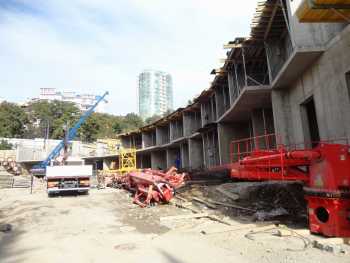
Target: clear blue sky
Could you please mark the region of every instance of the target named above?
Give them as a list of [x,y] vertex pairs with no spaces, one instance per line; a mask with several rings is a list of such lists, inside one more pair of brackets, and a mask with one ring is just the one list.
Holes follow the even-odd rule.
[[108,113],[123,114],[136,111],[136,89],[138,73],[147,68],[163,70],[172,74],[174,83],[175,107],[183,106],[190,99],[208,87],[212,78],[209,74],[211,69],[220,66],[219,59],[224,57],[223,44],[237,37],[249,35],[249,26],[256,6],[257,0],[236,1],[230,0],[178,0],[174,1],[164,0],[0,0],[0,97],[7,100],[19,102],[39,95],[40,88],[51,87],[63,90],[101,94],[106,90],[110,91]]

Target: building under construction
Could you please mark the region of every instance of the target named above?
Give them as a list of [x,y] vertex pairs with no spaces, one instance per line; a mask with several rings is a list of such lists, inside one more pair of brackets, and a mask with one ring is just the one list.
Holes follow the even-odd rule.
[[[238,37],[223,46],[227,51],[227,56],[222,67],[211,72],[215,77],[210,87],[193,100],[192,104],[180,109],[161,119],[136,131],[121,135],[122,146],[126,148],[133,147],[137,149],[137,166],[141,168],[166,169],[174,165],[186,170],[192,170],[222,167],[230,163],[230,142],[238,139],[269,134],[278,134],[283,144],[305,144],[318,141],[350,139],[350,34],[348,1],[308,1],[268,0],[259,2],[251,26],[250,37]],[[98,159],[108,166],[115,156],[111,156]]]

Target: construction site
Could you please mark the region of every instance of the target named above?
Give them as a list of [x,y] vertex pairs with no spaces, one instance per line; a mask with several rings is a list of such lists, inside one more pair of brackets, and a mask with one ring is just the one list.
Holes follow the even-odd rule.
[[117,135],[117,139],[104,139],[88,145],[74,140],[77,131],[108,93],[103,94],[72,128],[66,130],[62,140],[44,142],[39,140],[34,144],[16,138],[17,150],[0,151],[0,262],[112,262],[116,261],[135,262],[144,261],[181,263],[190,262],[350,262],[350,4],[349,0],[258,0],[249,36],[236,36],[222,46],[227,51],[221,67],[212,70],[214,81],[187,105],[140,129]]

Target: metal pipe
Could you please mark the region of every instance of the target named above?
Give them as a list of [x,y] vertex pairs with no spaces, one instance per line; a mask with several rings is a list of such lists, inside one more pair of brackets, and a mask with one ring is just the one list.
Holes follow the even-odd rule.
[[269,155],[244,159],[239,162],[242,164],[248,164],[261,161],[268,161],[277,160],[281,158],[281,161],[285,159],[285,158],[294,159],[299,159],[309,161],[313,160],[318,159],[322,156],[321,155],[320,153],[316,151],[291,151],[293,152],[281,153],[273,154]]

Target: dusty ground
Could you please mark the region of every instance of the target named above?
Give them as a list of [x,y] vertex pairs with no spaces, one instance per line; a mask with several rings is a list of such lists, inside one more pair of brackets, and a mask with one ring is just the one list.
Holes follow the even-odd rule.
[[12,224],[12,231],[5,233],[0,233],[0,262],[160,262],[170,262],[174,263],[189,262],[344,262],[350,262],[350,254],[332,253],[313,248],[310,244],[306,249],[304,243],[310,241],[308,233],[304,230],[304,236],[290,236],[291,232],[287,232],[281,236],[276,236],[274,226],[258,227],[251,222],[241,219],[225,218],[232,226],[227,226],[207,218],[179,220],[160,220],[160,217],[176,215],[192,215],[191,211],[179,208],[172,205],[165,205],[143,209],[132,204],[129,196],[124,190],[110,189],[98,190],[92,189],[89,195],[81,196],[68,196],[53,198],[48,198],[44,191],[37,190],[31,196],[28,189],[9,189],[0,191],[0,223]]

